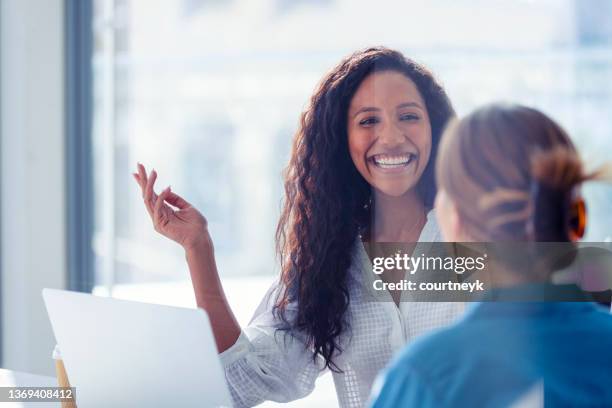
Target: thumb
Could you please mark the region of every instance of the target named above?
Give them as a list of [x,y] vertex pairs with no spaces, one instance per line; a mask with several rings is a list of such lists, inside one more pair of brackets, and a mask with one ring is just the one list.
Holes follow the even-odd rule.
[[184,209],[192,206],[191,205],[191,204],[177,194],[171,191],[167,194],[165,201],[176,207],[180,209]]

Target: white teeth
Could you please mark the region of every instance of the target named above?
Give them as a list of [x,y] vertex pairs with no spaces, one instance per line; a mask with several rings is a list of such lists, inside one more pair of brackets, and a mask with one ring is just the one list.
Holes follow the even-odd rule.
[[412,154],[406,154],[402,155],[396,155],[392,156],[386,155],[376,155],[371,158],[375,164],[383,168],[388,168],[402,166],[406,165],[412,160],[413,156]]

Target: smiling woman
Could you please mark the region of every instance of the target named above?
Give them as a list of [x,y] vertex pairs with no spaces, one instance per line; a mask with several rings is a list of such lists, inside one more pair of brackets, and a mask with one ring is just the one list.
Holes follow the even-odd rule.
[[[265,400],[285,402],[303,397],[310,393],[321,370],[330,369],[333,373],[340,406],[361,407],[366,403],[373,380],[397,349],[421,334],[450,322],[464,309],[459,303],[424,303],[400,304],[397,291],[387,294],[386,302],[373,302],[365,299],[371,292],[365,278],[372,270],[362,241],[427,242],[439,240],[440,235],[431,210],[436,189],[433,177],[433,164],[442,130],[454,112],[445,92],[426,69],[393,50],[377,47],[357,52],[344,59],[323,78],[302,115],[285,178],[285,200],[277,231],[277,246],[281,263],[281,277],[265,297],[248,327],[240,329],[227,302],[217,273],[214,251],[206,220],[194,207],[168,188],[158,196],[153,192],[157,173],[146,174],[142,165],[135,177],[142,189],[145,203],[157,231],[181,244],[185,249],[198,305],[208,311],[235,406],[253,406]],[[397,283],[404,277],[382,274],[381,279]]]

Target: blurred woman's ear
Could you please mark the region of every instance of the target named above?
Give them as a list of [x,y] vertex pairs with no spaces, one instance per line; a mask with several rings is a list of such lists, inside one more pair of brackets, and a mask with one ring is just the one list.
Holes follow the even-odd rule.
[[441,232],[445,241],[450,242],[459,242],[465,240],[461,219],[456,206],[448,195],[444,190],[439,189],[436,196],[435,203],[435,212]]

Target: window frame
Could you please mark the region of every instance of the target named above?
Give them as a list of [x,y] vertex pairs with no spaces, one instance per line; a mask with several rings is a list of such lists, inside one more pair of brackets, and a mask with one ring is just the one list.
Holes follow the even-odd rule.
[[93,91],[92,77],[93,15],[93,0],[65,1],[65,30],[66,125],[66,153],[67,211],[66,215],[67,225],[67,270],[68,276],[67,285],[69,290],[91,292],[95,283],[94,266],[94,255],[92,246],[93,232],[93,171],[92,148],[92,121]]

